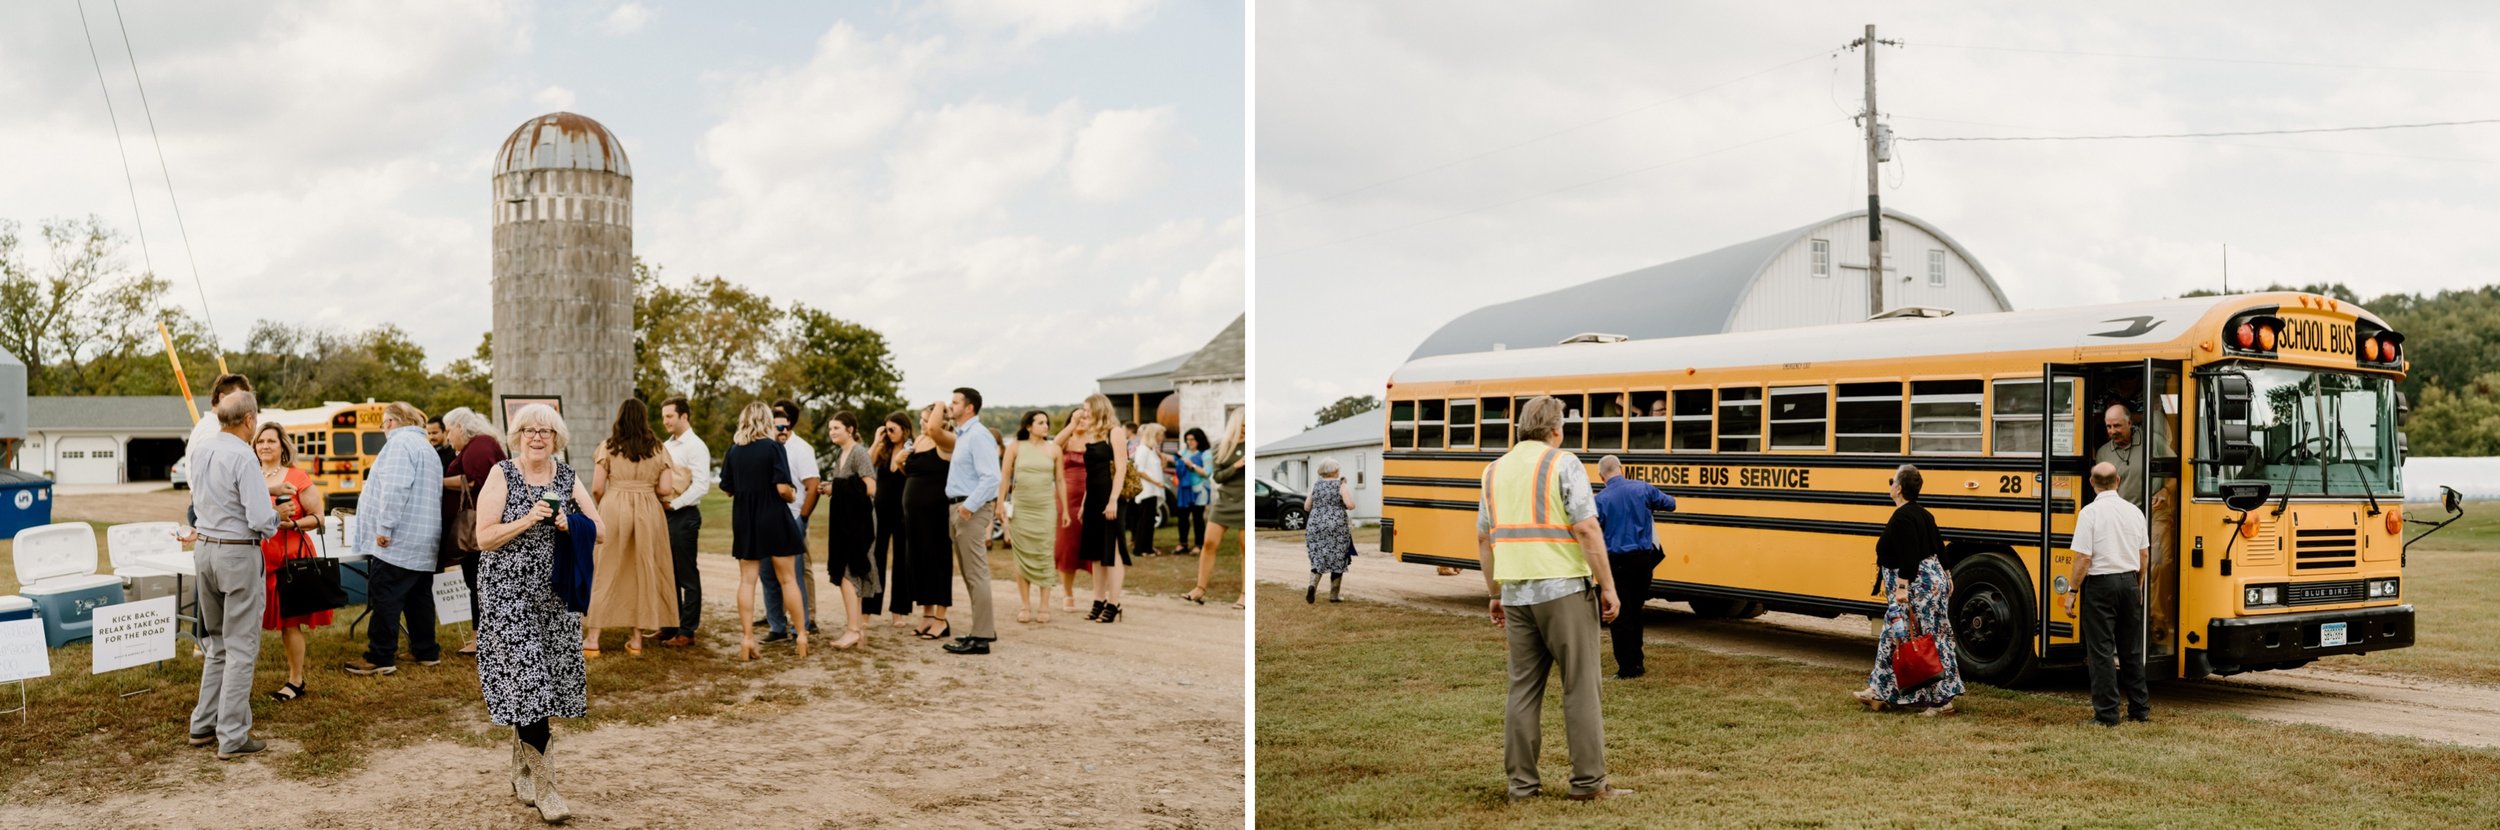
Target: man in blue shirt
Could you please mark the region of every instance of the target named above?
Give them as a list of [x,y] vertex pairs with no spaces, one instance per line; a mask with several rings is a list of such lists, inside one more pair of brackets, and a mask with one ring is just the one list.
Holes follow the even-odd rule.
[[443,466],[424,435],[425,414],[404,401],[386,405],[381,423],[388,439],[373,463],[359,497],[353,549],[367,556],[369,609],[368,648],[362,659],[346,662],[345,671],[363,676],[395,674],[401,620],[405,617],[410,654],[425,667],[439,664],[442,650],[435,636],[436,621],[432,589],[440,534]]
[[1625,681],[1645,674],[1642,644],[1645,602],[1650,598],[1652,575],[1664,558],[1654,535],[1654,511],[1675,511],[1677,501],[1644,481],[1625,478],[1621,461],[1614,455],[1602,456],[1597,467],[1604,487],[1595,497],[1600,525],[1606,542],[1608,561],[1621,597],[1621,612],[1611,625],[1611,642],[1619,670],[1613,678]]
[[1000,482],[1001,449],[995,437],[978,417],[982,400],[978,391],[968,387],[955,389],[947,410],[954,427],[952,433],[932,436],[943,447],[951,444],[952,459],[944,491],[950,504],[950,528],[957,560],[956,567],[967,591],[974,621],[971,633],[944,647],[947,652],[963,655],[987,654],[995,638],[988,545]]

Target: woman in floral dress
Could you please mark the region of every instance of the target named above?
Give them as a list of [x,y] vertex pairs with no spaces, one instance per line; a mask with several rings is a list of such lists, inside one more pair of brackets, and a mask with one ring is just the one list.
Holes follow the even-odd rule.
[[1342,578],[1349,565],[1353,550],[1349,512],[1352,497],[1343,487],[1340,462],[1333,458],[1321,458],[1317,466],[1318,479],[1306,497],[1306,548],[1312,574],[1310,583],[1306,590],[1306,603],[1315,602],[1320,576],[1324,573],[1330,577],[1330,602],[1341,602]]
[[[1879,711],[1887,707],[1915,708],[1925,715],[1952,715],[1955,711],[1953,703],[1965,690],[1957,668],[1956,646],[1950,620],[1951,577],[1939,562],[1943,544],[1932,514],[1916,502],[1922,487],[1922,476],[1915,466],[1901,465],[1891,481],[1891,495],[1897,507],[1877,543],[1879,591],[1888,597],[1888,608],[1867,687],[1854,694],[1871,709]],[[1893,653],[1903,643],[1932,632],[1943,670],[1932,682],[1914,689],[1900,689],[1893,671]]]
[[[569,817],[569,806],[556,791],[547,751],[551,738],[549,718],[586,716],[586,670],[581,648],[582,622],[552,590],[558,531],[570,531],[569,514],[577,510],[596,525],[600,520],[587,488],[569,467],[552,458],[565,445],[568,429],[552,408],[534,403],[512,417],[511,440],[516,456],[498,464],[479,495],[476,535],[481,551],[478,671],[491,722],[516,728],[512,781],[515,797],[537,808],[546,822],[557,823]],[[570,504],[563,510],[552,508],[545,499],[551,492]]]

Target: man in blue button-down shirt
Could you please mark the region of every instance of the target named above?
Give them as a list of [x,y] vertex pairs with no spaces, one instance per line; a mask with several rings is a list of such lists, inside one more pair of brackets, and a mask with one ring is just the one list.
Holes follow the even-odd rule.
[[987,654],[995,636],[987,550],[1000,482],[1000,447],[988,428],[978,418],[982,400],[979,391],[968,387],[955,389],[947,411],[954,428],[951,433],[933,436],[941,445],[952,445],[951,464],[944,491],[950,503],[950,527],[957,559],[957,568],[968,593],[973,615],[972,632],[943,647],[952,654]]
[[436,617],[432,591],[441,527],[443,465],[425,437],[426,416],[407,402],[394,402],[385,407],[382,425],[389,439],[375,459],[357,501],[357,530],[350,547],[366,556],[369,606],[368,649],[362,659],[345,663],[344,670],[357,675],[395,674],[401,617],[406,619],[410,653],[424,666],[439,664],[442,652],[435,638]]
[[1621,461],[1614,455],[1602,456],[1597,467],[1605,487],[1595,497],[1600,525],[1606,542],[1609,566],[1621,598],[1621,612],[1611,625],[1611,641],[1618,668],[1615,678],[1628,680],[1645,674],[1642,645],[1645,602],[1649,599],[1654,570],[1661,564],[1664,555],[1654,536],[1654,511],[1675,511],[1676,500],[1646,482],[1625,477]]

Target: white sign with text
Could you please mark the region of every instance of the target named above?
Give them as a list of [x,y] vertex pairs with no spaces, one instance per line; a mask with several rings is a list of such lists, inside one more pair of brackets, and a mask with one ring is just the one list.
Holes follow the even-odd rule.
[[470,592],[459,573],[446,572],[435,574],[433,584],[434,602],[438,624],[449,624],[470,621]]
[[98,607],[93,612],[93,673],[97,674],[171,659],[174,655],[175,638],[176,598],[171,595],[152,599]]
[[0,683],[49,676],[48,651],[42,622],[39,618],[0,622]]

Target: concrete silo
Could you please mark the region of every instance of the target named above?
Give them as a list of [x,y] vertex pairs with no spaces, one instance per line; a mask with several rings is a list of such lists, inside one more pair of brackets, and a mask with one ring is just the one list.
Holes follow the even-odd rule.
[[600,123],[581,115],[560,112],[529,119],[500,146],[493,176],[493,385],[498,402],[509,396],[559,396],[571,439],[570,458],[585,465],[593,447],[605,439],[617,405],[633,393],[632,177],[623,144]]

